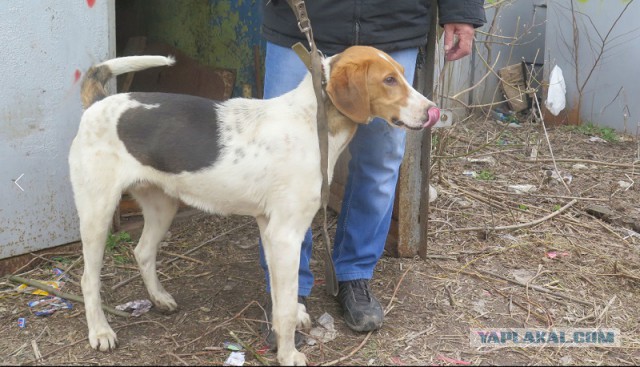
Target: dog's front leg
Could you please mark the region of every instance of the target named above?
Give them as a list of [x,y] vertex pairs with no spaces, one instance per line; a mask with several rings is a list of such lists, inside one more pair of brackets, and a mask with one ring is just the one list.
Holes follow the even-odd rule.
[[273,330],[277,337],[277,358],[280,365],[306,365],[306,358],[304,354],[297,351],[295,347],[294,337],[298,315],[298,305],[297,301],[298,287],[298,271],[300,259],[301,244],[304,234],[304,230],[292,231],[290,224],[273,218],[268,221],[264,219],[258,219],[263,239],[263,245],[269,273],[271,288]]

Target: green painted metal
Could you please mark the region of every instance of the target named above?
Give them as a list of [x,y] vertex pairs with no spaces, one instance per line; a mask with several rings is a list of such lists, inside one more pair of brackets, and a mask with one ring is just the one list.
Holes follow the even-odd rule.
[[[259,0],[185,0],[177,1],[155,0],[146,0],[142,3],[147,29],[147,36],[150,41],[160,41],[176,47],[191,57],[206,65],[213,67],[236,69],[237,75],[234,96],[242,96],[244,86],[250,86],[253,96],[257,96],[254,60],[254,48],[264,49],[260,34],[261,14]],[[259,59],[263,60],[262,50]],[[261,69],[258,75],[263,75]]]

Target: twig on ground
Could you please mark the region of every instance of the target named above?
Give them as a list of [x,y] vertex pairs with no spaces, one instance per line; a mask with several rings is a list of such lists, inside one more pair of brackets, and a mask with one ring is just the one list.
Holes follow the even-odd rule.
[[188,256],[175,253],[164,250],[159,250],[159,252],[164,254],[176,257],[182,259],[200,264],[204,264],[204,262]]
[[[618,163],[599,161],[583,159],[554,158],[556,162],[579,163],[586,163],[598,165],[603,165],[617,167],[629,168],[633,168],[640,163],[640,160],[637,160],[630,164]],[[518,162],[525,163],[533,163],[548,162],[552,162],[552,159],[544,158],[546,159],[537,159],[532,161],[530,160],[521,160]]]
[[183,364],[183,365],[187,366],[190,364],[183,359],[179,356],[173,353],[169,352],[168,351],[165,355],[173,357]]
[[391,309],[391,306],[394,300],[398,290],[405,277],[409,271],[413,268],[413,264],[412,263],[405,271],[400,278],[393,291],[392,296],[386,308],[385,307],[384,315],[386,316]]
[[541,223],[550,219],[560,214],[565,211],[572,206],[577,203],[576,198],[561,208],[553,212],[546,216],[533,221],[521,224],[504,226],[490,227],[485,226],[483,227],[475,227],[461,228],[449,230],[443,230],[432,233],[429,234],[432,234],[454,232],[484,231],[490,230],[491,231],[505,231],[514,230],[531,227]]
[[517,285],[530,289],[531,289],[554,296],[562,298],[587,306],[591,306],[593,305],[589,302],[574,298],[570,296],[560,293],[554,292],[542,287],[525,283],[520,282],[516,280],[507,278],[497,274],[479,269],[475,269],[476,271],[508,282]]
[[39,362],[42,360],[42,355],[35,339],[31,340],[31,345],[34,353],[35,359],[38,363]]
[[362,348],[366,343],[370,337],[372,335],[373,331],[369,331],[361,343],[347,355],[344,356],[337,359],[333,360],[332,361],[320,364],[322,366],[330,366],[338,364],[346,360],[352,356]]

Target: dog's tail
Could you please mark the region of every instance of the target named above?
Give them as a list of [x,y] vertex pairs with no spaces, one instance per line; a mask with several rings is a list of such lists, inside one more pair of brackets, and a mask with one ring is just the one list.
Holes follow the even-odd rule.
[[172,66],[175,62],[174,57],[154,56],[128,56],[109,60],[93,66],[87,71],[83,79],[81,87],[81,96],[83,107],[86,109],[96,102],[106,97],[105,85],[108,80],[115,76],[122,74],[160,66]]

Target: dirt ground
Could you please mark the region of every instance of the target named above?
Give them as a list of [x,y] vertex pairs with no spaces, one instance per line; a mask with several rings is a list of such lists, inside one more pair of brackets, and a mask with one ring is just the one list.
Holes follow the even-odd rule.
[[[549,129],[551,152],[540,123],[523,123],[517,128],[477,118],[434,134],[433,182],[439,192],[430,214],[429,258],[425,260],[382,257],[371,285],[387,312],[382,330],[368,334],[352,333],[341,319],[339,305],[324,292],[321,256],[313,264],[318,284],[308,302],[313,321],[326,312],[334,317],[338,335],[334,340],[301,348],[312,365],[463,365],[474,364],[509,365],[640,365],[640,233],[640,190],[635,183],[639,145],[635,137],[613,136],[605,130],[570,127]],[[14,292],[15,284],[4,277],[0,282],[0,363],[4,365],[54,364],[221,365],[231,353],[222,344],[234,341],[231,332],[265,359],[261,362],[248,350],[245,365],[276,364],[274,353],[264,351],[260,330],[265,296],[263,275],[258,263],[257,228],[251,217],[214,217],[200,212],[174,223],[159,255],[160,279],[181,307],[178,312],[167,316],[153,310],[134,319],[107,315],[119,338],[118,350],[106,354],[89,348],[83,305],[74,301],[72,310],[60,310],[48,317],[35,316],[26,303],[42,297]],[[619,328],[623,347],[556,348],[470,347],[469,328],[510,327],[528,328],[553,326]],[[136,234],[131,242],[124,235],[109,244],[102,272],[104,301],[111,306],[147,297],[132,255]],[[79,252],[53,256],[44,255],[37,266],[24,269],[20,275],[42,281],[55,279],[52,268],[70,269],[63,291],[80,295],[81,257]],[[516,193],[509,185],[534,185],[529,193]],[[566,185],[553,178],[553,157]],[[17,327],[20,318],[26,318],[26,328]],[[187,253],[192,247],[208,242],[195,252]],[[600,141],[594,135],[618,141]],[[319,216],[313,226],[319,229]]]

